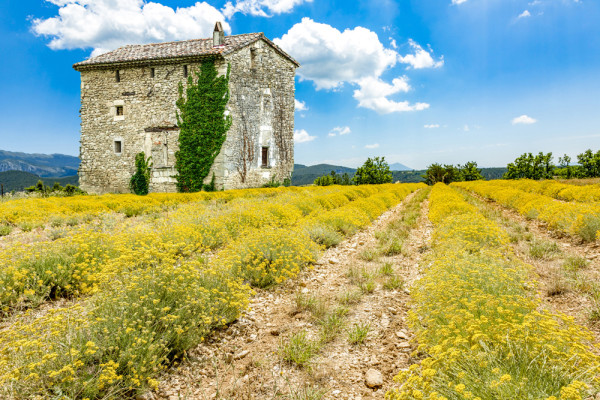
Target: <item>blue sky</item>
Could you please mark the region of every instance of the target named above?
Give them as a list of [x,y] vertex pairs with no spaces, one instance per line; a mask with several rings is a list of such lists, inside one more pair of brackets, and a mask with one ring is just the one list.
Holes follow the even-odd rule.
[[435,162],[459,164],[472,160],[485,167],[503,166],[524,152],[550,152],[574,156],[588,148],[600,149],[600,2],[593,0],[328,0],[149,1],[135,0],[3,0],[0,16],[0,83],[1,149],[28,152],[79,154],[79,75],[70,65],[94,54],[127,44],[209,37],[216,18],[224,20],[230,34],[262,31],[300,61],[296,83],[296,162],[310,165],[323,162],[357,167],[370,156],[385,156],[390,163],[397,162],[419,169]]

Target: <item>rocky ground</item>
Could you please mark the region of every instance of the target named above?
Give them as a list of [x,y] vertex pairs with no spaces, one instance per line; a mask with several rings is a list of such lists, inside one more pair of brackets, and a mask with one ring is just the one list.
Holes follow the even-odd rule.
[[[412,349],[411,334],[405,323],[408,306],[410,283],[418,277],[419,262],[426,249],[433,228],[427,218],[427,201],[423,203],[416,228],[411,231],[401,254],[389,257],[371,257],[377,242],[376,235],[401,214],[412,195],[402,203],[384,214],[370,226],[325,252],[313,269],[304,271],[300,276],[274,289],[258,291],[251,303],[251,311],[225,329],[216,333],[205,343],[192,350],[182,364],[161,378],[161,384],[156,392],[145,394],[143,398],[182,399],[380,399],[393,384],[393,377],[399,370],[408,366]],[[280,350],[296,333],[305,332],[307,341],[315,341],[324,328],[317,311],[298,306],[300,299],[313,299],[326,310],[341,309],[342,323],[329,340],[318,349],[307,365],[301,367],[284,360]],[[366,340],[361,344],[350,344],[348,333],[358,326],[369,326]],[[387,284],[390,275],[382,273],[382,267],[387,263],[404,284],[400,286]],[[372,286],[357,283],[357,274],[372,276]]]

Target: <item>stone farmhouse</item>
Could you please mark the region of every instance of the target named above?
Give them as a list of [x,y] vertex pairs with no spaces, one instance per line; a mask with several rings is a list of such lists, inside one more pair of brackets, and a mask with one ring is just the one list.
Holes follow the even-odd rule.
[[205,182],[209,182],[214,171],[217,188],[229,189],[259,186],[273,179],[279,181],[291,177],[294,161],[293,133],[294,127],[294,79],[297,62],[261,33],[225,36],[220,23],[216,23],[213,38],[140,45],[129,45],[75,64],[73,68],[81,73],[81,137],[79,178],[81,188],[92,193],[129,192],[129,181],[135,170],[135,154],[143,151],[152,157],[150,192],[171,192],[176,190],[175,154],[178,149],[177,101],[179,82],[186,84],[188,75],[193,74],[206,57],[214,58],[219,74],[225,75],[230,64],[230,98],[227,108],[232,117],[232,126]]

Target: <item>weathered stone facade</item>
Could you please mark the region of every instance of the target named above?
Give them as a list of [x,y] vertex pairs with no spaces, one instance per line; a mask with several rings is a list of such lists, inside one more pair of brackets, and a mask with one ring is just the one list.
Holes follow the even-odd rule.
[[129,192],[129,181],[135,170],[135,155],[142,151],[153,157],[150,190],[154,192],[175,191],[175,153],[178,149],[177,107],[178,85],[187,81],[185,74],[194,74],[205,57],[213,56],[220,74],[225,74],[230,64],[230,99],[227,107],[232,117],[232,127],[205,183],[209,182],[214,172],[218,188],[228,189],[259,186],[272,179],[280,181],[290,177],[293,169],[294,79],[297,63],[260,33],[225,37],[224,44],[215,46],[212,39],[138,46],[128,46],[74,65],[81,73],[81,138],[79,179],[82,189],[93,193],[116,192]]

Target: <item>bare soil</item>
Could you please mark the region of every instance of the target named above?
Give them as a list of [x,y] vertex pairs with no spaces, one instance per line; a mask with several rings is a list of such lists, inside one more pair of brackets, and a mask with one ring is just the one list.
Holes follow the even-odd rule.
[[[203,344],[189,352],[186,360],[162,377],[160,386],[155,393],[148,393],[142,398],[182,399],[380,399],[393,384],[393,377],[400,369],[408,367],[413,346],[410,340],[412,336],[406,324],[409,294],[407,289],[419,275],[419,263],[430,239],[432,227],[427,217],[427,200],[423,203],[417,227],[411,231],[402,255],[382,257],[369,262],[360,257],[362,251],[376,247],[375,234],[400,215],[411,195],[401,204],[385,213],[370,226],[325,252],[313,269],[303,271],[300,276],[274,289],[258,291],[251,301],[251,310],[233,324],[216,333]],[[319,330],[318,324],[309,312],[300,312],[295,302],[298,294],[317,295],[332,307],[337,306],[339,296],[346,291],[360,291],[348,276],[349,269],[359,267],[376,274],[383,262],[392,263],[394,271],[406,282],[401,290],[387,290],[383,287],[384,277],[378,276],[373,293],[364,293],[356,304],[348,305],[349,311],[345,319],[345,328],[314,357],[310,367],[299,367],[285,362],[279,352],[280,345],[293,334],[305,330],[310,337],[317,337]],[[354,323],[370,322],[370,329],[365,343],[358,345],[348,343],[347,331]],[[370,389],[365,382],[365,373],[370,369],[376,369],[383,375],[383,385]]]

